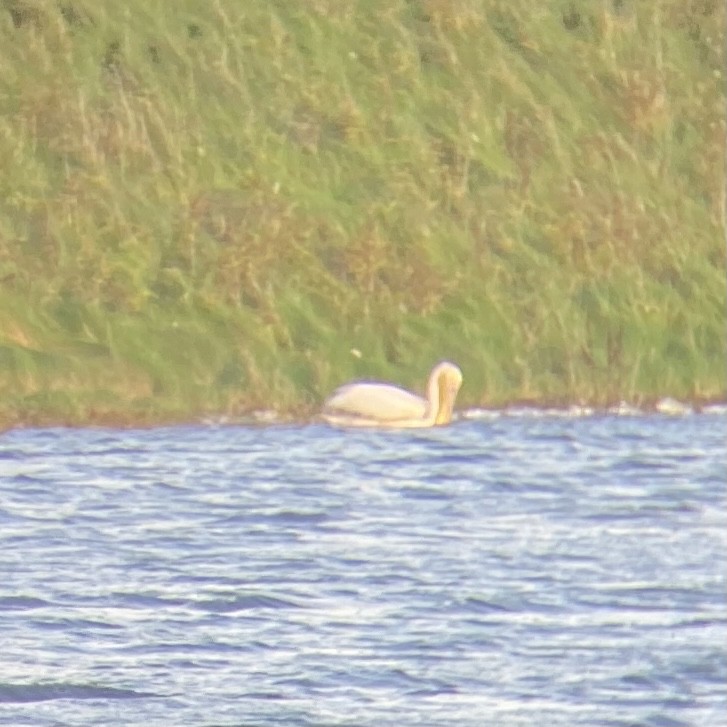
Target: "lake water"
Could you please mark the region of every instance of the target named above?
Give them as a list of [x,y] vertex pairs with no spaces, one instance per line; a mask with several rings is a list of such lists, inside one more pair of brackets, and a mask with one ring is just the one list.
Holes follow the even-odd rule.
[[321,426],[198,426],[136,430],[18,430],[0,434],[0,725],[366,726],[455,725],[722,727],[727,723],[727,509],[725,501],[727,413],[717,410],[702,415],[496,416],[460,421],[447,428],[402,432],[341,431]]

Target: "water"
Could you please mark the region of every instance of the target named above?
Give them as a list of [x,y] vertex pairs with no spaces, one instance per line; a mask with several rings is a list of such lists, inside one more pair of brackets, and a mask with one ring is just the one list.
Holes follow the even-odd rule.
[[448,428],[407,432],[339,431],[324,427],[186,427],[137,431],[52,429],[8,432],[0,436],[0,725],[217,725],[456,725],[722,727],[727,723],[727,509],[725,505],[725,413],[689,416],[504,417],[459,422]]

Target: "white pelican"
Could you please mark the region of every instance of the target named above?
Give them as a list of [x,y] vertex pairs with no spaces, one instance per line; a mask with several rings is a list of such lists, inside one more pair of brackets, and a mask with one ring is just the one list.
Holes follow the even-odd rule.
[[462,373],[456,365],[448,362],[440,362],[432,371],[428,380],[425,399],[394,385],[376,382],[350,383],[339,388],[323,403],[322,416],[327,423],[342,426],[402,428],[429,427],[448,424],[452,418],[454,402],[462,381]]

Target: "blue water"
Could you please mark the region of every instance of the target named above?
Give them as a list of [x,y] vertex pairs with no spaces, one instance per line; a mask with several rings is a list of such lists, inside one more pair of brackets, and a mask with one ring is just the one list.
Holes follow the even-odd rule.
[[0,725],[297,725],[403,726],[420,725],[723,727],[727,722],[727,538],[725,413],[684,416],[503,417],[459,422],[447,428],[405,432],[339,431],[322,426],[228,427],[205,426],[143,430],[17,430],[0,435]]

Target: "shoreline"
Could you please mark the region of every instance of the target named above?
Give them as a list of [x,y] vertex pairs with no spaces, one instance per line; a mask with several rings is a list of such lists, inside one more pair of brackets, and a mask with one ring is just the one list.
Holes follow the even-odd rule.
[[[0,435],[15,430],[66,428],[71,429],[92,429],[147,430],[161,428],[196,426],[224,427],[231,426],[257,427],[286,426],[304,426],[319,423],[317,409],[311,408],[289,411],[270,409],[254,409],[234,414],[219,414],[203,413],[186,415],[139,415],[126,412],[90,412],[83,416],[34,415],[26,418],[5,419],[0,415]],[[503,417],[567,417],[580,418],[604,416],[632,416],[655,415],[671,417],[718,414],[727,413],[727,398],[682,400],[667,396],[635,404],[624,400],[607,404],[570,403],[524,400],[510,402],[501,406],[469,406],[455,411],[455,421],[483,421]]]

